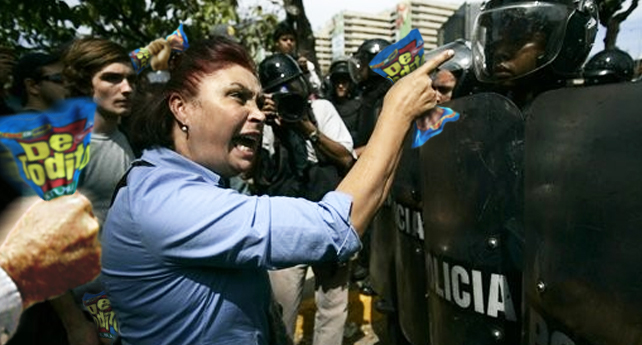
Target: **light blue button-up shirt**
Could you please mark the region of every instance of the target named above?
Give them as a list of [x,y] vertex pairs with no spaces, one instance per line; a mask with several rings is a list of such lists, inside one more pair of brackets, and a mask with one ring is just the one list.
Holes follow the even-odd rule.
[[154,165],[134,167],[128,176],[127,185],[120,190],[104,224],[102,243],[102,279],[117,316],[121,335],[125,344],[235,344],[269,344],[268,311],[271,296],[267,269],[324,261],[346,261],[361,248],[361,243],[349,220],[351,196],[337,192],[328,193],[321,202],[315,203],[300,199],[282,197],[248,196],[220,187],[220,176],[165,147],[144,151],[142,159]]

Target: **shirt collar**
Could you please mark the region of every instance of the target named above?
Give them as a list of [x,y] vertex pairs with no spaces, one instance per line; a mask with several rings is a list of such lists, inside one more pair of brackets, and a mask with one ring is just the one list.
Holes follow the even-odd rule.
[[222,187],[227,187],[224,180],[221,176],[199,164],[194,162],[172,150],[164,147],[152,147],[154,148],[144,150],[140,160],[143,160],[153,164],[153,165],[175,170],[180,170],[200,175],[208,181]]

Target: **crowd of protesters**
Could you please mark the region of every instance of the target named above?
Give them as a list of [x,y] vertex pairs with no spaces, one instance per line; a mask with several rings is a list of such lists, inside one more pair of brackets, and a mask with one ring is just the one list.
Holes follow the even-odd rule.
[[[194,44],[163,71],[134,71],[128,50],[111,40],[94,37],[77,39],[53,53],[29,52],[19,56],[12,50],[0,47],[0,116],[44,112],[69,97],[91,97],[96,105],[91,140],[91,159],[81,172],[78,187],[82,216],[91,218],[101,227],[102,275],[92,280],[95,264],[82,278],[70,280],[64,288],[32,296],[13,272],[10,260],[0,256],[0,292],[13,278],[13,302],[22,299],[25,309],[17,323],[19,313],[0,310],[0,324],[10,336],[6,344],[170,344],[293,343],[295,326],[308,267],[314,272],[316,312],[314,332],[314,345],[341,344],[348,310],[348,288],[353,280],[368,294],[368,223],[385,199],[399,161],[400,149],[410,124],[435,105],[450,100],[458,79],[452,72],[436,68],[453,55],[448,50],[394,85],[368,67],[369,61],[391,43],[383,39],[365,40],[353,57],[334,60],[327,75],[321,78],[305,53],[297,49],[296,30],[281,22],[273,34],[274,52],[257,66],[244,48],[231,37],[219,36]],[[3,209],[21,195],[31,193],[7,167],[12,159],[8,151],[0,150],[2,162]],[[117,321],[104,327],[83,300],[87,296],[105,296],[101,306],[112,308]],[[61,207],[59,201],[37,207]]]
[[[0,81],[3,86],[0,102],[2,117],[26,113],[44,113],[67,98],[91,97],[96,105],[91,140],[91,158],[81,173],[78,185],[82,205],[101,228],[102,274],[89,282],[96,265],[90,266],[81,278],[66,282],[64,289],[32,298],[9,264],[22,256],[18,255],[2,262],[2,270],[14,283],[9,293],[0,316],[6,344],[28,344],[199,343],[210,337],[215,342],[292,343],[297,312],[301,299],[305,267],[312,266],[316,275],[318,312],[315,329],[315,344],[341,344],[347,314],[350,261],[362,247],[360,237],[390,188],[385,181],[393,177],[403,135],[416,116],[436,103],[428,72],[449,57],[445,54],[432,61],[390,93],[383,107],[385,91],[378,94],[377,111],[388,130],[377,134],[374,124],[378,116],[368,107],[369,136],[373,136],[370,155],[364,148],[367,137],[355,151],[360,115],[358,84],[346,73],[330,76],[332,87],[326,94],[313,64],[296,47],[296,31],[282,22],[274,32],[275,52],[257,67],[245,49],[232,38],[222,36],[194,44],[170,70],[136,74],[127,49],[108,39],[89,37],[77,39],[53,53],[28,52],[19,56],[10,49],[0,49]],[[3,195],[3,209],[19,197],[33,193],[8,173],[12,159],[8,151],[3,151],[3,186],[13,192]],[[99,307],[112,307],[119,322],[106,330],[82,298],[104,294],[105,300]],[[21,299],[25,312],[3,310]],[[6,247],[21,253],[26,249],[7,240]],[[62,200],[39,205],[53,210]],[[274,76],[286,68],[287,78]],[[53,229],[63,236],[65,230]]]

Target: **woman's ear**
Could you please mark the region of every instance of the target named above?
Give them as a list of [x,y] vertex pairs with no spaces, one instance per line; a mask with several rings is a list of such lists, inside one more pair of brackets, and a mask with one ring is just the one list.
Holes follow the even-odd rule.
[[188,117],[189,119],[188,111],[189,103],[183,97],[183,96],[177,93],[172,93],[168,100],[169,109],[173,113],[175,118],[180,125],[188,125]]

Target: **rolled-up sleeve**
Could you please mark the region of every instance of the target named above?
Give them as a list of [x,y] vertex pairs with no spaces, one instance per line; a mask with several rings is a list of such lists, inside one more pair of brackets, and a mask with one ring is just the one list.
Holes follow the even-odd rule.
[[0,268],[0,337],[6,337],[10,338],[16,330],[22,310],[22,300],[16,285],[4,270]]
[[351,197],[346,194],[335,192],[328,193],[321,202],[311,202],[300,198],[249,196],[216,186],[196,174],[158,168],[145,168],[132,173],[129,181],[128,194],[131,217],[143,244],[154,254],[166,260],[183,264],[206,265],[222,267],[253,267],[276,268],[323,261],[346,261],[361,248],[361,243],[350,221]]
[[[361,248],[361,242],[350,220],[350,212],[352,204],[351,196],[338,192],[330,192],[318,203],[311,202],[304,199],[298,199],[282,197],[264,198],[270,200],[270,206],[274,209],[270,216],[272,227],[281,231],[272,231],[272,242],[274,246],[271,251],[272,262],[278,267],[302,263],[310,263],[318,261],[336,260],[345,262]],[[300,216],[288,218],[287,214],[294,214],[299,211]],[[289,211],[293,213],[285,213]]]

